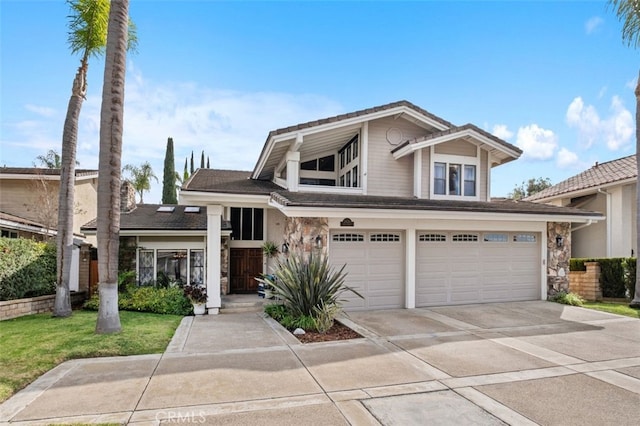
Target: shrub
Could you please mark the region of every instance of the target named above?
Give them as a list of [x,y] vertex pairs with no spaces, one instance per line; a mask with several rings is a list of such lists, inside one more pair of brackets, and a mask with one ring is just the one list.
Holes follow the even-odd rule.
[[56,282],[56,250],[54,244],[43,243],[21,238],[16,239],[0,238],[0,300],[10,300],[51,294],[55,294]]
[[264,309],[265,313],[274,319],[279,322],[288,314],[285,306],[281,304],[268,304],[270,305],[265,305]]
[[[177,287],[168,288],[140,287],[130,286],[123,292],[119,293],[118,298],[118,305],[120,310],[147,312],[162,314],[188,315],[193,312],[192,304],[185,296],[182,289]],[[85,303],[84,309],[93,310],[98,310],[99,304],[99,295],[97,292],[92,298]]]
[[637,271],[637,258],[626,258],[623,264],[625,271],[625,286],[627,290],[628,298],[629,296],[632,300],[635,296],[636,277]]
[[567,293],[563,291],[560,291],[550,298],[551,301],[563,304],[576,306],[580,306],[584,303],[584,299],[583,299],[578,295],[574,293]]
[[623,298],[626,296],[625,279],[625,273],[623,265],[624,258],[605,258],[601,259],[598,259],[601,271],[600,280],[600,286],[602,291],[603,297],[618,298]]

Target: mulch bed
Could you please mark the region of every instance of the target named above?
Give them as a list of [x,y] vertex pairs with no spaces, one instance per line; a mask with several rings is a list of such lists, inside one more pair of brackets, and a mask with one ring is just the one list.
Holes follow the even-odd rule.
[[330,341],[345,340],[363,337],[361,335],[338,321],[334,321],[334,325],[325,333],[321,333],[308,331],[303,335],[294,335],[303,343],[325,342]]

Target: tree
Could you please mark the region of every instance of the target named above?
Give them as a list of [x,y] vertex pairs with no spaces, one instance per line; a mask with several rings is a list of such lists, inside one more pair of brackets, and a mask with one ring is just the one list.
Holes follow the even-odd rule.
[[119,332],[121,328],[118,306],[118,266],[120,211],[121,162],[124,106],[125,72],[128,32],[128,0],[111,0],[106,47],[106,54],[101,107],[97,226],[99,287],[99,307],[95,333],[110,333]]
[[204,149],[201,154],[201,164],[200,168],[204,168],[205,166],[205,158]]
[[[36,157],[40,164],[40,165],[50,169],[57,169],[61,168],[60,156],[57,151],[53,150],[48,150],[46,155],[40,155]],[[34,168],[36,165],[34,162]]]
[[143,196],[144,192],[150,190],[151,186],[151,178],[158,182],[158,178],[154,173],[152,167],[149,162],[144,162],[140,167],[129,164],[125,165],[122,170],[124,172],[129,172],[131,178],[126,179],[133,187],[140,196],[140,203],[144,205]]
[[207,163],[206,168],[209,169],[210,167],[209,155],[208,157],[207,155]]
[[549,178],[540,178],[542,177],[536,179],[534,178],[529,179],[526,183],[523,180],[522,184],[515,186],[513,191],[508,194],[508,198],[511,198],[515,200],[520,200],[524,198],[532,195],[552,186],[551,182]]
[[[68,41],[72,54],[81,53],[80,64],[74,78],[63,129],[61,156],[54,155],[56,168],[60,168],[60,187],[58,199],[57,246],[57,277],[56,296],[53,316],[71,316],[69,285],[72,261],[73,239],[73,219],[75,175],[78,123],[81,109],[86,94],[88,63],[90,57],[103,54],[106,45],[110,0],[67,0],[70,8]],[[136,40],[135,32],[133,30],[128,47],[134,49]],[[133,28],[131,21],[126,23]]]
[[176,180],[175,161],[174,154],[173,139],[170,137],[167,142],[166,152],[164,161],[163,184],[162,204],[177,204],[176,185]]
[[[640,47],[640,3],[636,0],[609,0],[609,4],[614,10],[617,17],[623,23],[622,34],[622,38],[624,43],[631,47],[636,48]],[[636,103],[636,154],[637,170],[636,193],[636,223],[640,224],[640,72],[636,85],[635,91]],[[636,266],[636,281],[634,298],[629,306],[633,308],[640,309],[640,272]],[[637,226],[636,237],[637,245],[640,249],[640,227]],[[637,256],[636,263],[639,256]]]
[[194,167],[194,155],[193,150],[191,154],[190,169],[190,173],[193,174],[195,170]]

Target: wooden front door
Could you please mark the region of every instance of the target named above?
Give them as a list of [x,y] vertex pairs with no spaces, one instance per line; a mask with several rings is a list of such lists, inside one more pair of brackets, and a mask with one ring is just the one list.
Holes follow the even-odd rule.
[[230,255],[230,293],[252,293],[257,292],[258,282],[254,279],[263,272],[263,254],[261,248],[231,248]]

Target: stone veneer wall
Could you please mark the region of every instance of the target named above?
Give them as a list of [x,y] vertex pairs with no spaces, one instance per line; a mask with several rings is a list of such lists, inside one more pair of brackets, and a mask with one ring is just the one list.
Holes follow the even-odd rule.
[[290,253],[294,251],[308,254],[316,250],[316,237],[321,236],[322,252],[326,254],[329,230],[328,223],[328,219],[326,218],[287,217],[284,232],[284,241],[288,244]]
[[598,262],[585,262],[586,271],[571,271],[569,275],[570,283],[569,288],[571,292],[579,295],[587,301],[602,301],[602,293],[599,280],[601,270]]
[[[547,225],[547,273],[548,296],[552,296],[561,291],[569,292],[569,261],[571,257],[571,224],[564,222],[549,222]],[[560,235],[563,239],[562,247],[557,247],[556,237]]]
[[[0,321],[33,314],[52,312],[55,301],[55,295],[47,295],[43,296],[5,301],[0,301]],[[86,293],[82,292],[72,293],[71,298],[72,306],[76,306],[83,302],[86,298]]]
[[220,291],[223,296],[229,293],[228,280],[229,254],[229,241],[228,237],[223,237],[221,244],[220,257]]

